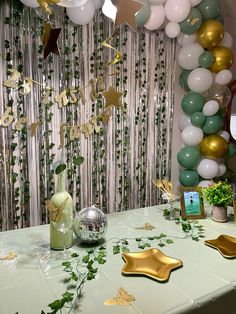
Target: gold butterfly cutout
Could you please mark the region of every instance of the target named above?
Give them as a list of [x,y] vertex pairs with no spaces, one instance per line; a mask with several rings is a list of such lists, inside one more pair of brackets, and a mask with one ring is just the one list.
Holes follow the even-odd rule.
[[156,228],[152,225],[148,223],[145,223],[144,226],[140,227],[136,227],[135,229],[144,230],[152,230]]
[[10,251],[5,255],[0,257],[0,260],[12,260],[16,258],[17,256],[17,255],[14,251]]
[[117,296],[112,298],[113,299],[107,299],[104,303],[104,305],[118,305],[129,306],[133,300],[134,301],[135,301],[135,297],[128,293],[124,288],[120,287],[118,290],[118,292]]
[[46,208],[49,210],[49,215],[51,220],[55,222],[59,222],[62,217],[62,212],[64,209],[66,205],[66,203],[68,199],[68,197],[59,205],[55,204],[54,202],[48,199],[46,200],[45,201]]

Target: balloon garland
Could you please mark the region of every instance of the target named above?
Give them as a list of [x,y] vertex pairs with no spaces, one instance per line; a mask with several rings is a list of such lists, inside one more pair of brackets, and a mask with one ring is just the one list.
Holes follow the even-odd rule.
[[231,50],[232,42],[232,36],[228,33],[224,31],[223,19],[220,15],[220,0],[191,0],[192,7],[187,18],[179,23],[181,32],[177,39],[181,47],[178,56],[178,61],[182,71],[179,77],[180,86],[188,93],[182,98],[181,107],[183,112],[180,118],[179,125],[182,141],[185,146],[178,153],[177,158],[178,162],[181,167],[179,178],[180,184],[184,186],[207,186],[210,180],[224,176],[227,170],[225,163],[227,158],[231,158],[235,153],[235,148],[233,144],[229,144],[229,133],[224,130],[224,122],[223,117],[224,113],[224,109],[229,103],[231,99],[231,92],[226,85],[232,80],[232,73],[229,69],[233,62],[233,54]]

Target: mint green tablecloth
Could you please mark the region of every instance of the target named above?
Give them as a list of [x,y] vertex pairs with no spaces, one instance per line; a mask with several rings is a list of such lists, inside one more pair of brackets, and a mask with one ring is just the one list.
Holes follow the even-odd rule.
[[[76,313],[92,314],[97,313],[105,314],[110,313],[122,314],[141,313],[145,314],[176,313],[236,314],[236,259],[231,260],[223,258],[218,251],[204,245],[204,238],[197,242],[187,239],[179,239],[184,236],[179,226],[172,222],[164,219],[161,212],[161,206],[140,209],[108,215],[109,228],[106,237],[108,252],[107,263],[100,266],[96,279],[85,283],[83,295]],[[19,256],[13,261],[0,261],[0,314],[40,314],[41,310],[48,311],[47,305],[65,292],[65,285],[63,280],[66,276],[61,267],[61,261],[56,259],[57,252],[49,252],[49,225],[0,233],[0,256],[11,250],[15,251]],[[163,253],[183,261],[183,267],[172,272],[167,283],[162,283],[143,277],[126,277],[121,275],[121,269],[124,264],[120,254],[112,255],[112,237],[135,237],[162,233],[175,237],[174,243],[160,249]],[[209,218],[201,221],[205,228],[206,239],[213,239],[221,234],[225,234],[236,237],[236,225],[232,222],[222,224],[214,222]],[[123,287],[137,299],[129,307],[118,306],[105,306],[104,301],[115,296],[119,287]],[[134,229],[146,223],[154,225],[156,229],[149,231]],[[83,249],[76,244],[69,250],[83,253]],[[137,251],[137,245],[135,244],[130,250]]]

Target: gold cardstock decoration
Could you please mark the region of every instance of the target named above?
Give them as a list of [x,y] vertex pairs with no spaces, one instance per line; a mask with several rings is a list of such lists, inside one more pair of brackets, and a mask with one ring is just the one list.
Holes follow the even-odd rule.
[[52,53],[59,55],[60,55],[59,50],[57,45],[57,41],[61,30],[61,28],[57,28],[53,29],[51,26],[50,22],[46,21],[44,25],[44,31],[42,37],[41,36],[42,43],[44,47],[44,59],[46,59],[49,54]]
[[140,227],[136,227],[135,229],[144,230],[152,230],[156,228],[152,225],[148,223],[145,223],[144,226]]
[[43,9],[46,14],[51,15],[52,13],[52,11],[50,7],[48,6],[51,4],[56,4],[60,3],[60,0],[37,0],[37,1],[42,9]]
[[3,85],[6,87],[15,89],[19,86],[18,85],[17,83],[20,77],[20,73],[15,69],[9,69],[10,74],[11,72],[10,78],[5,81],[4,81]]
[[118,92],[111,86],[110,86],[107,91],[102,92],[102,94],[104,97],[106,101],[106,107],[112,106],[116,107],[120,107],[121,105],[121,99],[120,99],[123,94],[122,92]]
[[137,31],[137,27],[135,17],[136,13],[138,13],[143,6],[143,4],[135,1],[133,0],[117,0],[116,2],[117,12],[115,22],[115,26],[117,27],[124,23],[128,24],[129,26],[133,28],[133,30]]
[[51,220],[55,222],[57,222],[61,220],[62,216],[62,212],[64,209],[66,205],[68,198],[67,198],[59,205],[55,204],[53,201],[49,200],[50,199],[45,200],[45,205],[46,207],[49,211],[49,215]]
[[0,126],[7,127],[12,123],[14,118],[12,114],[12,108],[8,107],[1,118],[0,119]]
[[135,301],[135,297],[128,293],[124,288],[120,287],[118,290],[117,296],[114,297],[110,299],[107,299],[104,303],[104,305],[120,305],[127,306],[131,305],[132,302]]

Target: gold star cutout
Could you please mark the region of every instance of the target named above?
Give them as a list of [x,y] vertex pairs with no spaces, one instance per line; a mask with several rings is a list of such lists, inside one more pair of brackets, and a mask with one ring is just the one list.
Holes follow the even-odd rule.
[[105,98],[106,102],[106,106],[104,107],[108,107],[112,105],[116,107],[120,107],[121,106],[121,102],[120,97],[124,94],[120,92],[117,92],[111,85],[108,90],[108,91],[103,92],[102,94]]
[[46,22],[44,26],[44,31],[41,39],[44,47],[44,59],[48,58],[47,57],[51,52],[55,54],[60,55],[59,50],[57,44],[57,40],[59,36],[61,29],[62,28],[58,28],[52,29],[50,22]]
[[235,258],[236,256],[236,238],[226,235],[220,235],[218,238],[210,240],[206,240],[204,243],[209,246],[213,248],[218,250],[225,258]]
[[125,261],[125,264],[122,269],[122,274],[129,275],[144,275],[151,278],[162,282],[169,280],[170,272],[175,269],[183,266],[182,261],[165,255],[158,249],[150,249],[148,250],[136,253],[123,253],[122,255]]
[[140,3],[132,0],[117,0],[116,3],[117,8],[117,12],[115,22],[115,26],[117,27],[124,23],[128,24],[131,27],[136,31],[137,29],[135,18],[136,13],[138,13],[143,6],[144,5]]

